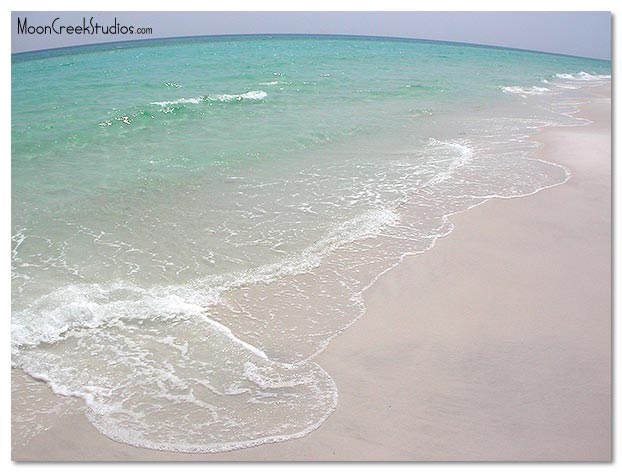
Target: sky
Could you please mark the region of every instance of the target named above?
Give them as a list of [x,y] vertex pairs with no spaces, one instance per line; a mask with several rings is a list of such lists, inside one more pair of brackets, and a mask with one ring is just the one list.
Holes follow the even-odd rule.
[[[379,36],[426,39],[481,44],[564,54],[601,59],[611,59],[611,12],[116,12],[12,12],[12,53],[103,42],[186,36],[236,34],[337,34]],[[57,26],[82,25],[84,16],[89,25],[90,18],[106,27],[115,23],[115,17],[120,26],[152,28],[151,35],[61,34],[18,34],[18,17],[23,24],[27,18],[27,27],[48,26],[58,17]]]

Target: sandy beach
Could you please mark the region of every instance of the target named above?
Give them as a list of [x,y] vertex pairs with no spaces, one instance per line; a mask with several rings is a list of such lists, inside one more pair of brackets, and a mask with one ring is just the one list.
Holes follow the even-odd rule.
[[456,229],[428,252],[407,258],[365,292],[366,315],[333,341],[315,360],[334,378],[339,390],[338,408],[319,429],[301,439],[225,453],[197,455],[148,450],[114,442],[98,432],[85,418],[80,399],[58,399],[45,384],[31,380],[20,371],[13,370],[13,416],[31,416],[32,409],[48,411],[37,416],[41,429],[26,441],[14,435],[12,460],[165,461],[169,460],[300,461],[304,460],[487,461],[611,461],[611,169],[610,88],[595,89],[593,101],[582,108],[580,115],[593,121],[591,125],[546,129],[534,138],[541,143],[537,157],[566,165],[573,175],[567,183],[524,198],[491,201],[451,218]]

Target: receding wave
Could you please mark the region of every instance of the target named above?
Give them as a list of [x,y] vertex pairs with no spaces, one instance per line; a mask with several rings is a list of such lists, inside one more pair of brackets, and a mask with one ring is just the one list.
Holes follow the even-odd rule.
[[195,316],[210,307],[222,302],[222,294],[230,290],[246,286],[269,283],[282,277],[305,273],[319,266],[323,257],[343,246],[361,239],[372,238],[381,232],[385,226],[397,223],[399,217],[390,209],[380,209],[367,212],[335,227],[314,244],[298,254],[293,254],[273,264],[261,266],[242,272],[208,277],[196,280],[191,284],[182,286],[168,285],[145,289],[120,280],[106,285],[96,284],[78,284],[65,287],[42,297],[25,310],[14,311],[12,321],[12,342],[15,347],[36,346],[41,343],[53,343],[74,335],[84,328],[92,329],[124,319],[142,320],[151,318],[155,312],[162,321]]
[[[231,329],[209,317],[210,307],[224,302],[223,294],[236,288],[255,286],[306,272],[318,267],[323,257],[348,244],[378,235],[384,226],[397,223],[397,216],[389,210],[377,210],[337,226],[305,251],[274,264],[241,273],[201,279],[184,286],[161,286],[148,290],[120,281],[107,285],[82,284],[65,287],[43,297],[27,309],[14,312],[12,322],[13,362],[34,377],[48,382],[56,393],[82,397],[89,407],[89,418],[98,429],[111,438],[138,446],[187,452],[218,452],[300,437],[318,427],[335,408],[338,394],[333,381],[315,362],[282,363],[271,360],[263,350],[236,336]],[[109,368],[96,373],[81,357],[81,352],[90,352]],[[76,350],[55,352],[59,342],[76,344]],[[161,423],[157,418],[164,413],[176,419],[175,424]],[[159,346],[157,358],[147,354],[153,343]],[[225,357],[210,354],[215,347],[228,353]],[[157,335],[162,322],[167,325],[166,336]],[[179,344],[184,332],[193,334]],[[35,349],[43,343],[53,349]],[[246,400],[240,412],[239,397]]]

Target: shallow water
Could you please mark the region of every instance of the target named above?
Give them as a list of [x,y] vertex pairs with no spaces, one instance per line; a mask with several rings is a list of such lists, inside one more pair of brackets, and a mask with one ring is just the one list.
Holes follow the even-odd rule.
[[99,46],[13,57],[12,189],[13,365],[46,382],[59,394],[84,398],[91,423],[111,438],[138,446],[192,452],[215,452],[300,437],[319,426],[337,406],[337,387],[312,357],[365,312],[361,292],[383,273],[405,256],[427,250],[453,227],[447,216],[493,198],[520,197],[564,182],[570,175],[565,167],[531,158],[536,144],[528,138],[544,126],[583,124],[574,114],[590,86],[609,82],[610,62],[502,49],[416,41],[303,37],[267,37],[214,40],[154,41],[132,47]]

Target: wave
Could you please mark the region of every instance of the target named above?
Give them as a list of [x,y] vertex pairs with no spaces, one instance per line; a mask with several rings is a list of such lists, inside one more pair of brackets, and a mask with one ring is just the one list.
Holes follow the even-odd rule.
[[597,74],[592,74],[582,71],[577,73],[556,73],[551,76],[552,80],[542,79],[541,81],[547,87],[537,86],[503,86],[499,88],[505,93],[518,95],[524,98],[533,95],[542,95],[550,93],[557,93],[552,90],[551,87],[558,89],[576,90],[581,88],[608,83],[611,79],[611,75]]
[[[14,349],[37,346],[42,343],[52,344],[77,334],[84,328],[93,329],[112,324],[121,319],[143,320],[156,318],[163,321],[201,316],[209,323],[218,323],[203,316],[206,309],[221,302],[223,293],[236,288],[271,282],[282,277],[305,273],[319,266],[323,257],[343,246],[359,240],[376,237],[385,227],[398,223],[400,217],[387,207],[363,213],[332,228],[323,237],[301,252],[288,256],[274,263],[253,268],[245,271],[205,277],[186,285],[168,285],[145,289],[120,280],[107,284],[77,284],[64,287],[38,299],[26,309],[13,312],[12,321],[12,344]],[[232,335],[228,328],[220,324],[220,329]],[[262,351],[261,356],[267,357]]]
[[182,98],[174,100],[166,101],[152,102],[149,104],[158,106],[165,107],[172,105],[185,104],[199,104],[204,101],[204,97],[196,97],[194,98]]
[[555,80],[554,83],[555,86],[562,89],[575,90],[585,87],[596,86],[610,83],[611,79],[611,75],[597,74],[592,74],[582,71],[578,73],[558,73],[553,76]]
[[[158,113],[171,114],[182,113],[191,109],[185,105],[195,105],[215,103],[259,102],[264,100],[269,95],[261,90],[254,90],[239,94],[219,94],[184,98],[184,97],[172,100],[149,102],[150,107],[158,107],[158,112],[142,109],[133,113],[119,116],[97,123],[101,127],[108,127],[112,126],[117,122],[124,125],[131,125],[135,120],[144,123],[149,121],[155,119]],[[173,84],[169,86],[175,86],[180,84]]]
[[505,93],[512,94],[516,94],[526,98],[529,95],[542,95],[550,92],[550,89],[545,87],[531,86],[532,87],[509,86],[504,86],[500,89]]
[[268,94],[261,90],[256,91],[251,91],[241,94],[229,94],[213,95],[209,95],[204,99],[207,101],[232,102],[234,101],[253,100],[262,100],[266,98]]
[[612,75],[598,74],[592,74],[582,71],[578,73],[558,73],[554,75],[555,78],[567,80],[578,81],[597,81],[610,80]]
[[223,103],[246,101],[260,101],[266,98],[268,94],[260,89],[238,94],[227,94],[209,95],[197,97],[174,99],[176,100],[151,102],[151,105],[156,105],[162,107],[167,107],[172,105],[197,104],[208,102],[225,102]]
[[296,365],[284,365],[267,359],[264,354],[234,337],[229,330],[203,320],[178,320],[168,323],[163,333],[160,324],[124,322],[120,320],[104,329],[89,329],[71,339],[77,348],[56,352],[52,349],[22,349],[14,355],[21,368],[34,378],[45,382],[59,395],[82,398],[88,407],[86,413],[89,420],[103,434],[115,440],[140,447],[185,452],[220,452],[301,437],[316,429],[335,410],[338,396],[335,383],[321,367],[313,362]]
[[473,157],[473,149],[463,144],[447,141],[440,141],[433,138],[429,140],[429,145],[436,147],[443,147],[453,149],[458,151],[458,155],[453,159],[445,171],[443,171],[437,174],[429,181],[428,185],[434,185],[449,179],[455,171],[469,163]]
[[[320,366],[310,360],[284,363],[270,358],[266,351],[239,337],[228,327],[208,315],[210,307],[228,304],[223,295],[227,290],[260,284],[309,271],[319,266],[322,258],[347,244],[378,236],[383,229],[399,221],[395,212],[383,208],[367,212],[334,227],[308,248],[278,262],[243,272],[203,278],[184,285],[155,287],[147,290],[122,281],[109,284],[77,284],[57,290],[39,299],[27,309],[14,312],[12,322],[13,365],[22,369],[34,378],[45,381],[57,394],[82,398],[88,406],[87,417],[97,429],[110,438],[140,447],[187,452],[220,452],[301,437],[320,426],[336,408],[338,394],[334,381]],[[92,367],[89,358],[108,366],[103,370]],[[176,422],[161,422],[163,412]],[[53,346],[65,340],[60,354]],[[68,344],[76,344],[78,349],[65,349]],[[240,414],[240,404],[246,413]]]

